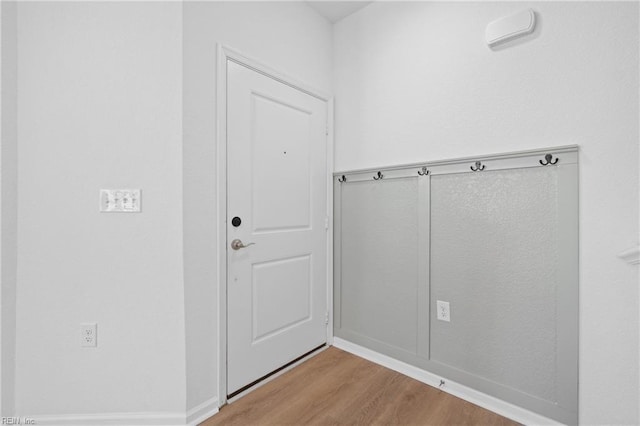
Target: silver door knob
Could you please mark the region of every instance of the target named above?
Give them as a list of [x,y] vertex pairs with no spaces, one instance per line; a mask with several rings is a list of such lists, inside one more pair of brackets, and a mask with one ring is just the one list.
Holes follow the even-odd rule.
[[240,239],[234,239],[231,243],[231,247],[233,250],[237,250],[248,247],[248,246],[256,244],[254,243],[249,243],[245,245]]

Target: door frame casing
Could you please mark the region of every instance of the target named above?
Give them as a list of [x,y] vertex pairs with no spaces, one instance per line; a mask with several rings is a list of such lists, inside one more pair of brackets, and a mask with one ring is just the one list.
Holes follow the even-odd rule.
[[217,237],[216,246],[218,251],[217,262],[218,277],[217,296],[218,320],[218,385],[218,405],[222,407],[227,401],[227,243],[227,67],[227,62],[232,61],[326,102],[327,107],[326,166],[327,209],[325,213],[328,221],[327,238],[326,290],[328,315],[327,334],[327,345],[332,344],[333,340],[333,182],[334,156],[334,100],[330,94],[312,87],[247,56],[237,50],[219,43],[217,44],[216,113],[216,193]]

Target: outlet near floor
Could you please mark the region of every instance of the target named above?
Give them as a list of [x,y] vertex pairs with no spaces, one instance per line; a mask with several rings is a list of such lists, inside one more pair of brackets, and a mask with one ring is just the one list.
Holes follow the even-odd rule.
[[81,347],[97,347],[97,323],[80,323],[81,339]]
[[437,303],[437,319],[443,321],[450,322],[450,306],[449,302],[442,301],[438,300]]

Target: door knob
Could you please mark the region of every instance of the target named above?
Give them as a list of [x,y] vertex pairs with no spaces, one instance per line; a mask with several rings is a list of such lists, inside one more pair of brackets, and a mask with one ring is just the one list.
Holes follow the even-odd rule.
[[233,250],[237,250],[248,247],[248,246],[256,244],[252,242],[245,245],[245,243],[244,245],[240,239],[234,239],[231,243],[231,247]]

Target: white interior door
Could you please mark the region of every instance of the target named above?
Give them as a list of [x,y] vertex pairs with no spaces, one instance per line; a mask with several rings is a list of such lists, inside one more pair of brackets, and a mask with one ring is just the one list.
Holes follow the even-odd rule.
[[[231,394],[326,342],[327,283],[326,268],[327,232],[325,227],[327,190],[326,141],[327,103],[302,91],[229,60],[227,66],[227,226],[228,298],[227,393]],[[232,247],[233,240],[240,240],[245,247],[238,246]]]

